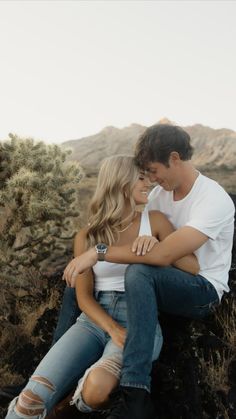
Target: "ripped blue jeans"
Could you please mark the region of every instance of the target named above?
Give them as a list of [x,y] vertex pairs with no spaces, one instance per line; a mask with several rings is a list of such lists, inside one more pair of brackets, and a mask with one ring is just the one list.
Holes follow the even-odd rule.
[[[78,381],[83,375],[86,369],[101,358],[108,346],[112,347],[110,336],[94,323],[83,313],[78,318],[76,322],[53,346],[40,363],[31,377],[28,383],[20,395],[17,403],[17,398],[12,401],[7,414],[6,419],[43,419],[59,401],[75,387]],[[95,296],[100,305],[120,324],[125,328],[127,324],[126,319],[127,314],[126,305],[126,297],[124,292],[112,291],[98,291]],[[160,328],[157,326],[153,349],[153,360],[158,358],[161,348],[163,340]],[[32,404],[33,395],[37,395],[39,400]],[[19,411],[26,411],[27,408],[27,414]]]

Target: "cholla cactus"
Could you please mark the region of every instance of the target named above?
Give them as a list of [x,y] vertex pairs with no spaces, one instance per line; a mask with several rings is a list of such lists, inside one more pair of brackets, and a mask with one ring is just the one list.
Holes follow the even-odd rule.
[[48,269],[51,260],[58,260],[59,265],[67,247],[67,242],[71,246],[73,235],[73,221],[78,215],[78,209],[77,194],[79,182],[82,176],[82,171],[77,163],[66,163],[68,152],[62,151],[58,145],[47,145],[42,142],[36,142],[32,139],[22,139],[10,133],[10,140],[0,143],[0,261],[1,277],[20,275],[26,267],[33,267],[43,270]]

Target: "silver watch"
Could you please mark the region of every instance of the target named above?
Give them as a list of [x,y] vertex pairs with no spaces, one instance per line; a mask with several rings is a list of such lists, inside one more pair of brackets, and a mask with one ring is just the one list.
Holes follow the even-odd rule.
[[107,253],[108,247],[105,243],[99,243],[95,245],[95,249],[98,256],[98,261],[105,261],[105,254]]

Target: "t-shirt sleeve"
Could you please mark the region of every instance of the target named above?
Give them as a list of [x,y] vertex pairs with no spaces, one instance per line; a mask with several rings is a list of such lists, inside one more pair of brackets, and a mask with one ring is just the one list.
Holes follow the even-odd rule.
[[224,230],[224,232],[230,231],[232,229],[232,225],[234,221],[234,217],[235,209],[232,200],[229,198],[222,201],[216,201],[208,202],[208,205],[199,204],[193,210],[190,218],[186,225],[194,228],[200,231],[206,235],[211,239],[215,240],[220,233]]

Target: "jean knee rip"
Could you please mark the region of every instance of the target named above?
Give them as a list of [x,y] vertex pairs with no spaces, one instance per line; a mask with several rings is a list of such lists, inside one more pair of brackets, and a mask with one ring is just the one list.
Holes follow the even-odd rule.
[[48,379],[38,375],[34,375],[31,377],[31,381],[41,384],[47,388],[48,389],[54,392],[55,391],[55,387],[54,386]]
[[118,355],[119,354],[114,354],[109,357],[105,357],[100,359],[89,368],[85,372],[84,376],[79,380],[78,385],[72,398],[71,405],[75,404],[78,409],[83,412],[90,412],[97,409],[92,409],[90,406],[86,405],[82,397],[82,392],[84,384],[88,376],[91,371],[97,368],[102,368],[104,369],[113,375],[119,380],[121,371],[122,363],[122,356]]
[[49,394],[53,395],[55,391],[54,385],[45,378],[41,376],[35,375],[30,378],[30,384],[22,392],[19,397],[13,400],[9,407],[9,411],[14,411],[16,415],[21,418],[28,419],[42,419],[46,417],[47,411],[44,400],[48,397]]
[[46,406],[47,405],[47,401],[51,400],[51,399],[55,393],[56,389],[55,387],[48,379],[38,375],[34,375],[30,378],[29,383],[24,390],[30,390],[40,398],[45,401]]
[[[18,417],[22,419],[43,419],[46,417],[47,413],[46,409],[45,409],[43,401],[41,402],[39,401],[34,404],[28,405],[24,398],[21,393],[21,395],[13,399],[10,403],[8,409],[8,413],[14,412],[14,414]],[[17,403],[22,407],[26,409],[28,409],[28,413],[23,413],[19,411],[17,407]],[[35,409],[36,411],[40,410],[40,413],[34,414]]]
[[112,355],[114,356],[106,357],[102,358],[100,361],[95,364],[94,363],[94,368],[98,368],[96,367],[102,368],[106,370],[116,377],[119,381],[120,377],[121,370],[122,364],[122,358],[116,355]]

